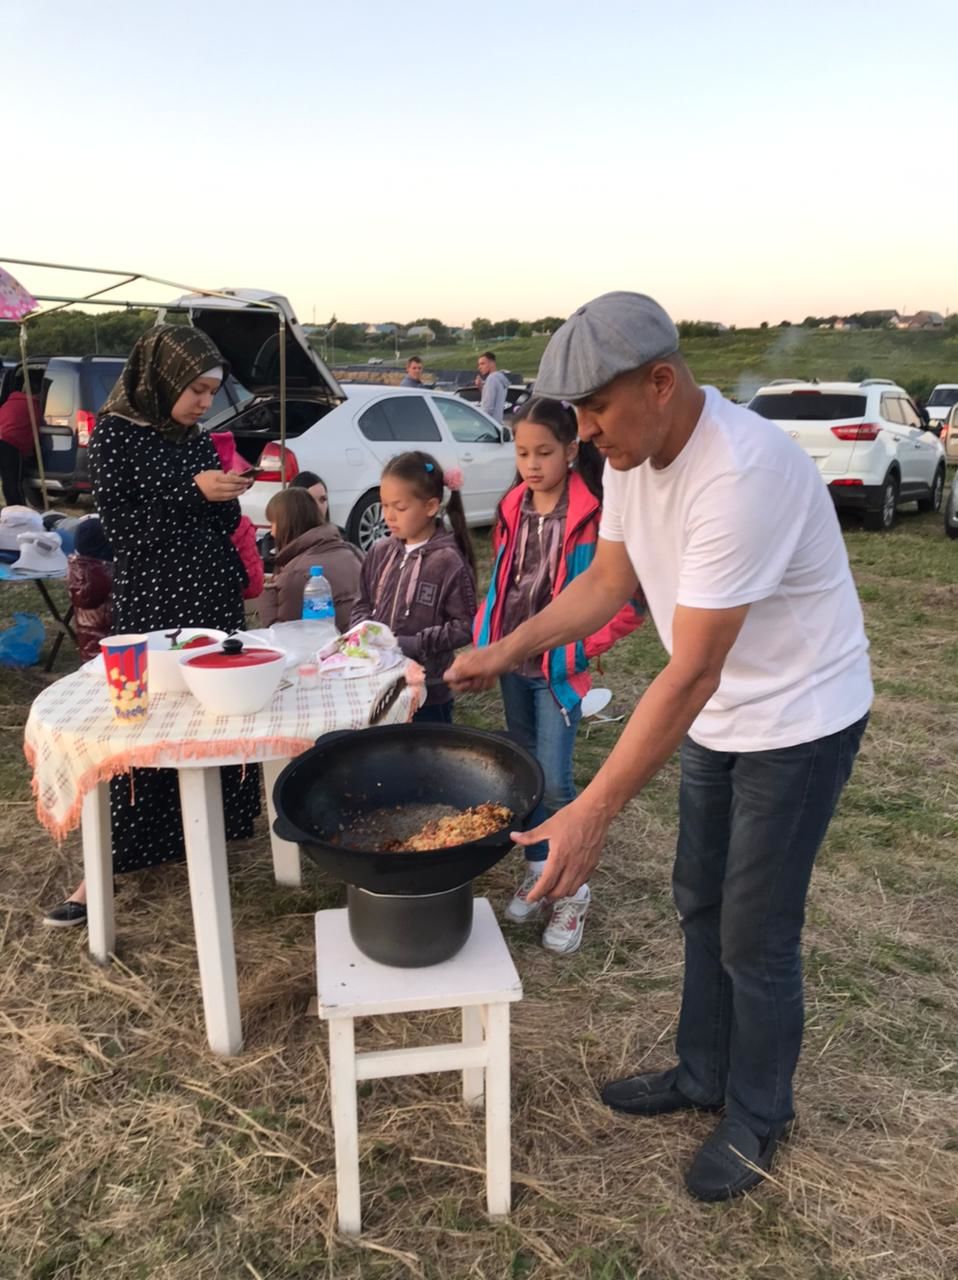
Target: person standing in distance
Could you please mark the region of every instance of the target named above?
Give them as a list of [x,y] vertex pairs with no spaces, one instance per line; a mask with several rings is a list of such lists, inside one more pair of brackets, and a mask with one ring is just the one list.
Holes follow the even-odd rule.
[[424,385],[422,381],[423,363],[421,358],[417,356],[411,356],[406,363],[406,373],[400,384],[403,387],[409,387],[422,389]]
[[549,341],[536,382],[536,394],[574,403],[580,438],[594,442],[606,459],[603,514],[594,561],[549,606],[496,644],[460,655],[445,676],[455,690],[483,689],[536,653],[581,639],[607,623],[640,586],[670,660],[641,697],[621,737],[590,784],[572,802],[536,829],[513,837],[519,845],[548,840],[549,858],[528,900],[568,897],[586,881],[599,860],[611,820],[680,747],[679,828],[672,886],[685,940],[685,972],[674,1067],[607,1083],[601,1094],[609,1107],[649,1117],[686,1108],[725,1112],[696,1155],[685,1179],[690,1194],[707,1201],[731,1198],[758,1185],[794,1115],[792,1085],[804,1031],[800,936],[813,864],[858,750],[871,705],[872,687],[862,615],[833,504],[812,460],[774,424],[696,384],[679,350],[677,329],[663,309],[646,295],[614,291],[581,307]]
[[481,388],[480,408],[498,423],[502,424],[506,403],[506,395],[509,384],[508,378],[504,372],[498,371],[496,357],[493,352],[487,351],[477,359],[478,372],[477,383]]

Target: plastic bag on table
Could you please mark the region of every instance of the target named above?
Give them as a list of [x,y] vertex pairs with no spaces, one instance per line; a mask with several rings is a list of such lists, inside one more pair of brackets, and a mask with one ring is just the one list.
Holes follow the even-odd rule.
[[294,620],[274,624],[270,627],[251,630],[243,634],[287,652],[291,665],[314,660],[317,650],[339,635],[333,620]]
[[0,631],[0,666],[23,668],[38,664],[45,637],[44,624],[36,614],[18,612],[13,615],[14,621],[12,626]]

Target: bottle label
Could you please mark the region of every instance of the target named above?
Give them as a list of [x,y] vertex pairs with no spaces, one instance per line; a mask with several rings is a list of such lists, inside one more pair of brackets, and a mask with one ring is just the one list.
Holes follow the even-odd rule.
[[319,620],[323,621],[333,619],[335,615],[334,607],[330,601],[314,601],[307,598],[303,602],[302,619],[307,620]]

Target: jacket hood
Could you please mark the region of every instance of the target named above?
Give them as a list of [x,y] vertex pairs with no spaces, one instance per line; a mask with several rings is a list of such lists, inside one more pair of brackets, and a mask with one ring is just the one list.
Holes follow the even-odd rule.
[[[569,476],[567,491],[568,505],[566,520],[565,545],[570,545],[577,530],[585,520],[598,514],[602,506],[578,473],[574,471]],[[521,483],[508,492],[500,503],[499,519],[508,528],[515,528],[521,515],[522,505],[529,486]]]
[[343,547],[347,545],[337,527],[330,523],[309,530],[295,539],[276,555],[275,563],[277,567],[282,567],[304,553]]

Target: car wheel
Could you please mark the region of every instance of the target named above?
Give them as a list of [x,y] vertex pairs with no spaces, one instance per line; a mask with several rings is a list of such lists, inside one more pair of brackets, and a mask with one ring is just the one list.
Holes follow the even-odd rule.
[[876,508],[864,511],[864,527],[869,531],[887,532],[894,526],[896,516],[899,487],[899,481],[896,473],[890,472],[886,476],[881,488],[879,504]]
[[951,539],[958,539],[958,483],[954,478],[945,508],[944,525],[946,535]]
[[931,490],[927,496],[918,500],[917,505],[920,512],[938,512],[941,508],[945,479],[945,468],[942,464],[936,471]]
[[384,519],[378,490],[373,490],[363,496],[357,504],[349,518],[348,529],[349,538],[365,553],[371,548],[374,543],[387,535],[387,530]]

